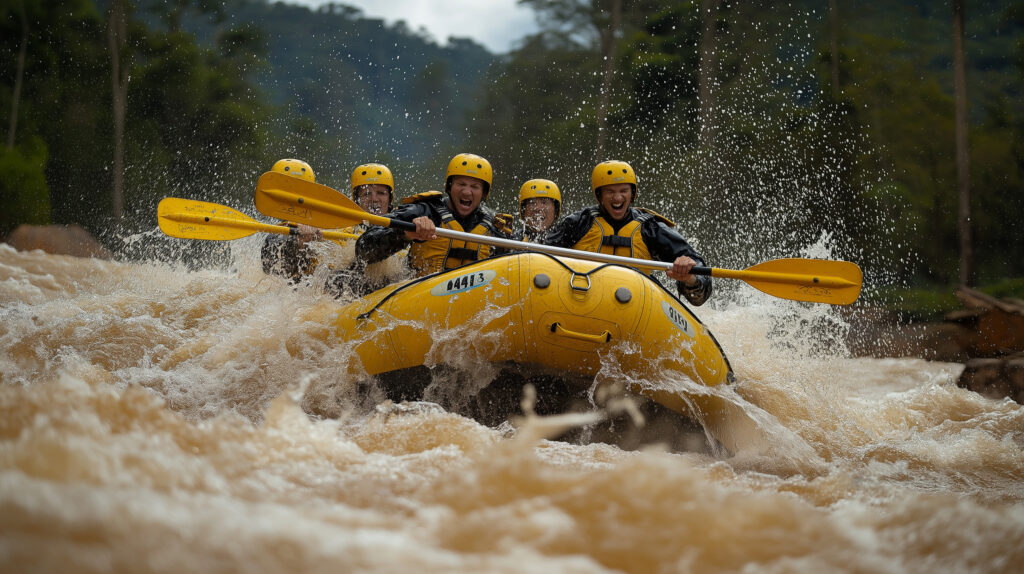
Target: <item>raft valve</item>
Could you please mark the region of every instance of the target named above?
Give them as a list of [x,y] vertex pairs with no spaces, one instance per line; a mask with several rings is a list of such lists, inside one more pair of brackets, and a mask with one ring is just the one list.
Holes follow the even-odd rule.
[[629,289],[625,287],[619,287],[615,292],[615,297],[618,302],[623,303],[628,303],[631,299],[631,293]]

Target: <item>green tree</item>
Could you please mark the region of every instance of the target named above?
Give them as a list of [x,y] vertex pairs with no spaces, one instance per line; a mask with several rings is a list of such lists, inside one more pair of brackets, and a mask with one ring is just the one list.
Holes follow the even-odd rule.
[[132,6],[124,0],[112,0],[108,12],[107,28],[108,46],[110,57],[111,94],[113,123],[113,149],[112,194],[113,218],[120,220],[123,214],[124,195],[125,133],[125,122],[128,92],[128,78],[131,67],[132,53],[127,47],[128,23]]
[[[137,195],[136,200],[152,206],[161,197],[185,188],[190,194],[213,198],[240,194],[251,187],[251,180],[237,172],[238,166],[260,163],[264,134],[258,125],[270,112],[259,101],[247,78],[247,71],[255,72],[247,61],[259,47],[260,37],[229,34],[222,37],[217,50],[199,47],[185,32],[151,33],[140,39],[138,58],[132,73],[135,86],[129,109],[131,154],[147,166],[138,172],[133,185]],[[250,43],[249,49],[241,49],[239,42]]]
[[[551,179],[564,189],[571,190],[587,186],[596,146],[596,107],[600,79],[598,62],[591,52],[580,50],[560,36],[542,33],[526,39],[520,48],[511,53],[508,63],[492,70],[487,83],[490,88],[473,114],[475,120],[470,131],[469,146],[491,160],[496,167],[493,203],[501,203],[508,210],[517,211],[514,198],[522,182],[539,176]],[[581,207],[588,198],[572,193],[563,193],[563,210]]]
[[974,262],[971,217],[971,204],[970,165],[968,145],[968,133],[966,71],[964,41],[964,0],[952,0],[953,26],[953,50],[955,97],[955,136],[958,208],[959,283],[962,288],[974,284]]
[[[45,179],[49,194],[49,215],[58,223],[80,222],[95,230],[98,219],[109,211],[110,153],[109,90],[97,89],[96,79],[108,76],[108,62],[104,38],[104,23],[94,4],[85,0],[25,0],[23,4],[30,27],[24,62],[22,91],[18,111],[16,141],[25,146],[20,152],[32,166],[45,157]],[[9,54],[17,54],[22,30],[15,13],[17,4],[9,2],[0,6],[0,49]],[[10,110],[15,84],[16,66],[14,58],[0,68],[0,100]],[[37,138],[44,142],[41,147],[31,142]]]
[[19,1],[16,6],[6,7],[3,13],[5,21],[15,17],[20,25],[20,39],[11,91],[9,93],[10,107],[6,147],[0,149],[0,172],[6,175],[0,179],[0,197],[6,208],[0,218],[0,237],[4,236],[21,222],[44,224],[50,222],[49,195],[45,180],[46,144],[38,137],[19,138],[24,141],[19,146],[18,129],[19,111],[29,42],[32,32],[29,22],[29,10],[35,6],[26,6],[25,1]]
[[0,194],[5,208],[0,216],[0,237],[5,236],[21,223],[38,224],[48,224],[50,220],[49,196],[44,174],[44,170],[47,158],[45,143],[38,137],[33,137],[20,146],[0,148],[0,173],[5,174],[0,180]]
[[10,115],[7,142],[7,148],[14,148],[17,129],[18,111],[20,103],[21,89],[24,79],[24,68],[30,31],[25,5],[23,0],[18,5],[18,19],[21,25],[21,39],[18,51],[17,62],[11,98]]
[[216,0],[168,0],[150,6],[150,9],[157,13],[169,32],[174,33],[181,31],[183,19],[190,13],[195,13],[209,18],[218,25],[224,22],[227,16],[224,3]]
[[[225,195],[249,196],[254,174],[266,168],[263,147],[273,111],[260,102],[261,95],[253,86],[253,78],[261,71],[266,53],[264,36],[252,28],[235,28],[220,32],[214,45],[200,48],[191,34],[150,29],[133,15],[130,4],[124,3],[123,38],[118,34],[120,77],[130,78],[124,112],[124,203],[127,229],[151,228],[156,201],[167,194],[221,198]],[[111,89],[97,89],[96,78],[111,77],[108,25],[93,3],[83,0],[67,2],[28,0],[24,3],[32,26],[25,56],[22,103],[19,107],[18,141],[26,143],[19,151],[27,166],[36,166],[45,160],[45,180],[50,193],[49,215],[58,223],[78,222],[95,232],[109,228],[116,207],[111,195],[115,165]],[[0,47],[17,55],[22,28],[13,9],[4,4]],[[12,102],[17,68],[14,59],[0,69],[0,101],[8,108]],[[43,209],[31,208],[33,214],[47,213]]]

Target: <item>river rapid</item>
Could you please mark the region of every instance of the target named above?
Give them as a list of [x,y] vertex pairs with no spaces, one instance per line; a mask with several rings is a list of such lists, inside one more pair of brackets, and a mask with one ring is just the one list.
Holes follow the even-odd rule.
[[[687,449],[588,442],[584,431],[572,442],[551,439],[563,429],[592,422],[588,415],[520,418],[515,424],[487,426],[443,408],[378,408],[371,392],[341,375],[350,357],[344,342],[331,340],[326,325],[310,320],[340,305],[311,286],[294,287],[261,272],[256,237],[232,242],[230,265],[197,270],[171,264],[112,262],[16,251],[0,243],[0,572],[809,572],[1019,572],[1024,562],[1024,407],[955,387],[960,365],[904,358],[853,358],[842,343],[850,328],[834,308],[776,300],[743,286],[694,311],[718,338],[738,377],[731,394],[764,439],[723,451],[711,441]],[[471,386],[485,385],[488,371],[481,368]]]

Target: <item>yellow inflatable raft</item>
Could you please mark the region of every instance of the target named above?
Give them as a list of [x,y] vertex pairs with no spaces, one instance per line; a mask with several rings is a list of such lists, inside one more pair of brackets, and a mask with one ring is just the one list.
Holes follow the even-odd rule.
[[[481,359],[493,363],[511,363],[591,381],[604,364],[617,364],[626,381],[655,380],[667,370],[677,371],[702,384],[712,386],[732,381],[732,370],[716,339],[679,299],[654,280],[630,268],[529,252],[523,252],[492,258],[453,270],[390,286],[341,308],[333,324],[336,337],[352,345],[356,359],[349,363],[354,377],[388,373],[414,367],[465,363]],[[678,412],[689,415],[694,398],[639,385],[630,389]]]

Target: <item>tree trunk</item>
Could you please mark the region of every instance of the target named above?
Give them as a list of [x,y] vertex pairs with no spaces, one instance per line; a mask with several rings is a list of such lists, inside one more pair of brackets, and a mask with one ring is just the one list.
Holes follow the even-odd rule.
[[607,140],[607,118],[614,72],[615,54],[618,33],[621,24],[622,0],[612,0],[610,20],[608,28],[601,32],[602,44],[602,53],[604,57],[604,69],[596,119],[598,134],[596,154],[596,162],[604,161],[605,148]]
[[11,113],[7,142],[7,148],[11,149],[15,146],[15,141],[20,100],[20,94],[22,86],[24,73],[24,68],[27,51],[27,45],[29,37],[29,28],[26,14],[26,10],[23,0],[19,2],[21,10],[20,16],[22,31],[22,37],[17,62],[17,66],[14,89],[12,94]]
[[179,32],[181,29],[181,23],[185,9],[187,4],[187,0],[175,0],[168,9],[167,18],[168,31],[173,34]]
[[700,9],[702,22],[702,30],[700,52],[699,89],[700,123],[699,144],[702,149],[715,145],[717,126],[716,114],[717,100],[717,74],[719,58],[717,52],[717,25],[721,0],[702,0]]
[[839,18],[838,13],[837,0],[829,0],[829,26],[831,65],[831,89],[833,100],[838,100],[840,92],[839,77],[839,53],[838,30],[838,22]]
[[124,133],[127,93],[127,66],[123,66],[121,61],[125,48],[127,23],[123,0],[112,0],[108,25],[108,44],[111,60],[112,104],[114,131],[114,162],[112,200],[113,214],[116,219],[121,219],[123,214],[124,162]]
[[958,198],[959,272],[959,283],[961,287],[967,287],[973,284],[974,276],[971,219],[967,104],[965,66],[964,31],[964,0],[952,0],[953,12],[955,100],[955,132]]

